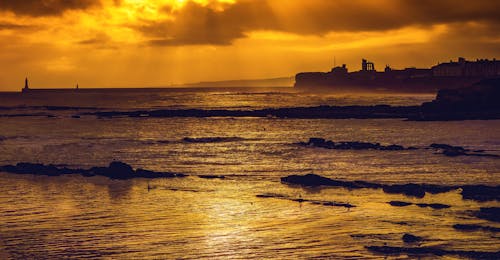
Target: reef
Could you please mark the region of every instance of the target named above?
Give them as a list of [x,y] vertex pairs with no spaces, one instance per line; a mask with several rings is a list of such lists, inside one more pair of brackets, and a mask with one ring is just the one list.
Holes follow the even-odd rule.
[[433,149],[438,150],[440,154],[451,157],[462,156],[475,156],[486,157],[499,158],[500,156],[495,154],[488,154],[483,151],[477,150],[475,151],[471,151],[460,146],[454,146],[447,144],[440,144],[434,143],[429,146],[424,148],[410,147],[405,147],[401,145],[393,144],[384,146],[379,143],[375,143],[355,141],[349,141],[335,142],[331,140],[327,140],[323,138],[313,137],[306,142],[299,142],[298,145],[309,147],[313,147],[337,150],[369,150],[392,151],[411,150],[426,149],[430,148]]
[[256,195],[256,197],[261,198],[272,198],[286,200],[302,203],[305,202],[310,203],[316,205],[330,206],[337,207],[352,208],[357,206],[347,203],[343,202],[327,201],[316,200],[304,199],[300,197],[298,198],[293,198],[285,195],[272,193],[263,193],[265,194],[260,194]]
[[141,169],[140,168],[135,170],[129,165],[125,163],[116,161],[110,163],[108,167],[93,167],[89,169],[73,169],[65,167],[57,167],[51,164],[47,165],[35,163],[18,163],[15,165],[10,165],[0,166],[0,172],[5,172],[17,174],[28,174],[48,176],[57,176],[74,174],[78,174],[86,177],[99,176],[103,176],[112,179],[118,179],[123,180],[137,178],[145,178],[149,179],[160,178],[164,178],[185,177],[186,175],[180,173],[164,172],[158,172]]
[[344,150],[392,150],[390,151],[398,150],[417,149],[413,147],[409,148],[406,148],[400,145],[394,145],[396,144],[384,146],[379,143],[374,143],[354,141],[350,142],[335,142],[321,138],[310,138],[308,142],[300,142],[299,145],[306,146],[310,146],[329,149]]
[[451,206],[446,204],[436,203],[416,203],[416,204],[408,202],[400,201],[391,201],[389,202],[388,202],[391,206],[402,207],[413,205],[415,205],[419,207],[424,208],[428,207],[434,209],[441,209],[450,208]]
[[244,138],[238,137],[204,137],[198,138],[186,137],[182,139],[183,142],[190,143],[211,143],[230,142],[235,142],[245,140]]
[[477,211],[473,212],[473,215],[478,218],[488,220],[494,222],[500,222],[500,208],[498,207],[481,207],[479,211]]
[[419,110],[419,106],[401,106],[376,105],[372,106],[327,106],[305,107],[277,108],[272,108],[252,110],[236,110],[216,109],[212,110],[194,109],[173,109],[126,111],[109,111],[87,112],[77,115],[89,115],[96,116],[100,118],[133,117],[172,118],[170,117],[197,117],[201,118],[212,117],[250,117],[273,118],[313,119],[343,119],[356,118],[360,119],[379,118],[405,118],[418,116]]
[[475,224],[456,224],[452,226],[454,227],[452,228],[463,231],[479,231],[479,230],[491,232],[500,232],[500,228],[488,226],[484,226]]
[[[365,188],[378,189],[382,189],[385,193],[392,194],[401,194],[412,197],[423,198],[426,193],[435,194],[443,193],[458,189],[462,189],[462,195],[463,199],[482,201],[500,200],[500,186],[470,185],[456,186],[452,186],[429,184],[416,184],[412,183],[406,184],[384,184],[361,181],[349,181],[335,180],[314,174],[307,174],[305,175],[292,175],[281,178],[281,181],[286,184],[297,185],[305,187],[319,187],[324,186],[337,187],[341,187],[349,189],[361,189]],[[447,207],[435,204],[419,204],[420,207],[445,208]],[[396,202],[395,204],[403,205],[404,204]]]
[[469,258],[480,259],[500,259],[500,251],[493,252],[477,251],[453,250],[442,249],[437,247],[405,247],[383,246],[366,246],[365,248],[373,252],[388,255],[398,255],[403,254],[419,256],[431,255],[440,256],[451,255]]
[[405,233],[402,237],[403,242],[406,243],[413,243],[422,241],[423,239],[422,237],[413,235],[411,234]]

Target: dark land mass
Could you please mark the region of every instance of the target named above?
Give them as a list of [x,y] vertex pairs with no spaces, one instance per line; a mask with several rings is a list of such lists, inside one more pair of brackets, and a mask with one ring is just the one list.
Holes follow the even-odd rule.
[[500,251],[495,252],[475,251],[455,250],[451,250],[443,249],[436,247],[405,247],[383,246],[365,246],[368,250],[373,252],[388,255],[398,255],[405,254],[411,256],[428,256],[432,255],[437,256],[444,256],[451,255],[469,258],[478,259],[500,259]]
[[347,119],[351,118],[360,119],[399,118],[418,121],[476,120],[483,120],[500,119],[500,78],[483,80],[469,87],[451,90],[439,90],[435,100],[418,106],[393,106],[385,105],[363,106],[326,106],[308,107],[274,108],[251,110],[230,110],[224,109],[214,110],[192,109],[172,109],[125,111],[107,111],[82,113],[78,115],[92,115],[102,118],[125,117],[152,117],[159,118],[182,117],[259,117],[305,119]]
[[453,225],[453,227],[454,229],[464,231],[481,231],[496,232],[500,232],[500,228],[488,226],[484,226],[475,224],[457,224]]
[[413,67],[400,70],[394,69],[387,65],[384,71],[376,71],[374,63],[363,59],[361,65],[362,69],[360,71],[350,72],[345,64],[339,67],[335,66],[330,72],[306,72],[298,73],[295,77],[295,88],[307,91],[318,92],[361,91],[386,91],[399,92],[420,93],[424,92],[433,93],[439,89],[452,89],[464,87],[478,82],[485,79],[500,76],[500,61],[484,59],[479,59],[475,61],[469,61],[463,58],[459,58],[456,62],[452,61],[438,64],[430,68],[417,68]]
[[[319,187],[324,186],[337,187],[341,187],[349,189],[362,189],[366,188],[373,189],[382,189],[385,193],[392,194],[401,194],[412,197],[423,198],[426,193],[436,194],[448,192],[454,190],[461,189],[462,198],[477,201],[500,201],[500,186],[470,185],[463,185],[451,186],[431,184],[416,184],[412,183],[406,184],[384,184],[362,181],[349,181],[335,180],[314,174],[308,174],[306,175],[292,175],[280,178],[282,182],[288,184],[297,185],[305,187]],[[489,212],[494,210],[485,210],[479,215],[487,217]],[[431,207],[436,206],[431,204],[421,204],[422,207]],[[500,212],[496,212],[499,216],[500,216]]]
[[17,174],[28,174],[50,176],[57,176],[73,174],[78,174],[86,177],[99,176],[103,176],[112,179],[119,179],[146,178],[150,179],[157,178],[165,178],[184,177],[188,175],[178,173],[166,172],[158,172],[141,169],[134,170],[130,165],[117,161],[115,161],[110,163],[108,167],[93,167],[89,169],[72,169],[64,167],[57,167],[53,165],[48,165],[33,163],[18,163],[15,165],[0,166],[0,172],[5,172]]
[[318,138],[314,137],[309,139],[308,142],[299,142],[298,145],[309,147],[315,147],[327,149],[338,150],[369,150],[392,151],[410,150],[427,149],[433,149],[437,150],[442,154],[450,157],[463,156],[470,156],[489,157],[496,158],[500,157],[499,155],[493,154],[488,154],[483,151],[472,151],[463,147],[459,146],[454,146],[446,144],[440,144],[434,143],[425,148],[410,147],[406,147],[399,145],[395,144],[389,145],[384,146],[379,143],[374,143],[354,141],[344,142],[336,142],[322,138]]

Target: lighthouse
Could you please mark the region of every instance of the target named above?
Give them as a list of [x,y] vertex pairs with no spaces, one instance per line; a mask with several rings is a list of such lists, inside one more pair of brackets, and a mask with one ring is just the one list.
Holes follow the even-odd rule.
[[22,92],[26,92],[29,91],[29,85],[27,77],[25,79],[25,85],[23,89],[22,88]]

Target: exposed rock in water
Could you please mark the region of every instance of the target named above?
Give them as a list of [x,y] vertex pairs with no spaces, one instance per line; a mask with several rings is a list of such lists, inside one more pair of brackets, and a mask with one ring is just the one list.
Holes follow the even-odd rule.
[[[292,175],[280,178],[282,182],[287,184],[296,185],[307,187],[319,187],[323,186],[328,187],[341,187],[349,189],[360,189],[364,188],[381,189],[386,193],[393,194],[401,194],[412,197],[423,198],[426,193],[437,194],[444,193],[461,188],[463,198],[468,199],[482,201],[498,200],[500,190],[500,186],[469,185],[459,186],[451,186],[428,184],[415,184],[411,183],[407,184],[393,184],[395,185],[375,183],[363,181],[349,181],[335,180],[315,174],[308,174],[304,175]],[[436,203],[430,204],[421,203],[416,206],[425,207],[430,207],[436,209],[446,208],[450,206]],[[393,203],[398,205],[398,202]]]
[[445,204],[435,203],[429,203],[431,204],[423,203],[418,203],[416,204],[408,202],[400,201],[389,201],[391,202],[387,202],[392,206],[401,207],[409,206],[410,205],[415,205],[422,208],[427,207],[429,207],[433,209],[439,209],[450,208],[451,206]]
[[442,256],[449,255],[453,255],[470,258],[485,259],[500,259],[500,251],[492,252],[476,251],[454,250],[448,250],[435,247],[404,247],[382,246],[366,246],[367,249],[373,252],[389,255],[398,255],[402,254],[413,255],[419,255],[423,256],[428,255]]
[[478,231],[480,230],[492,232],[500,232],[500,228],[493,227],[489,226],[485,226],[473,224],[456,224],[452,226],[454,227],[452,228],[463,231]]
[[301,198],[293,198],[285,195],[272,193],[263,193],[265,194],[260,194],[256,195],[256,197],[261,198],[271,198],[287,200],[301,203],[305,202],[317,205],[330,206],[339,207],[352,208],[357,206],[348,203],[332,201],[327,201],[313,200]]
[[453,146],[446,144],[438,144],[434,143],[430,145],[430,147],[441,151],[442,154],[450,157],[463,156],[470,156],[491,157],[500,157],[499,155],[494,154],[490,154],[484,153],[484,151],[479,150],[471,152],[471,151],[460,146]]
[[172,109],[152,110],[122,111],[88,112],[79,115],[91,115],[99,117],[105,117],[109,118],[118,117],[158,117],[162,118],[179,117],[261,117],[265,118],[270,117],[275,118],[318,119],[322,118],[335,119],[339,119],[356,118],[360,119],[371,118],[406,118],[418,116],[419,111],[419,106],[400,106],[377,105],[373,106],[326,106],[304,107],[278,108],[271,108],[251,110],[234,110],[216,109],[212,110],[194,109]]
[[182,139],[183,142],[192,143],[209,143],[228,142],[233,142],[240,141],[244,140],[244,138],[236,137],[204,137],[198,138],[186,137]]
[[474,215],[478,218],[487,220],[495,222],[500,222],[500,208],[498,207],[483,207],[478,211],[474,212]]
[[429,207],[433,209],[441,209],[450,208],[451,206],[449,205],[437,203],[431,203],[429,204],[425,203],[418,203],[414,205],[417,205],[419,207]]
[[462,192],[461,193],[463,198],[466,199],[478,201],[491,201],[493,200],[500,201],[500,186],[496,186],[476,185],[466,185],[461,187],[462,188]]
[[161,178],[184,177],[187,175],[168,172],[157,172],[140,169],[135,170],[129,165],[125,163],[116,161],[110,163],[108,167],[93,167],[89,169],[72,169],[64,167],[60,168],[53,165],[46,165],[34,163],[20,163],[13,165],[0,166],[0,171],[18,174],[27,174],[51,176],[56,176],[72,174],[79,174],[86,177],[97,176],[103,176],[112,179],[152,178]]
[[[321,138],[310,138],[308,142],[301,142],[298,144],[305,146],[310,146],[324,148],[328,149],[347,150],[389,150],[393,151],[398,150],[404,150],[409,149],[402,146],[393,144],[393,145],[384,146],[379,143],[360,142],[356,141],[350,142],[335,142]],[[413,146],[411,149],[415,149]]]
[[225,179],[225,176],[221,175],[200,175],[197,177],[201,178],[206,179]]
[[386,193],[393,194],[403,194],[409,196],[420,198],[423,198],[425,195],[425,190],[423,186],[418,184],[414,184],[410,183],[411,184],[407,184],[397,185],[399,184],[393,185],[385,185],[382,187],[384,192]]
[[392,206],[401,207],[410,206],[408,205],[413,205],[413,203],[400,201],[389,201],[391,202],[387,202]]
[[402,240],[406,243],[413,243],[418,242],[423,240],[422,237],[417,236],[410,234],[406,233],[402,236]]

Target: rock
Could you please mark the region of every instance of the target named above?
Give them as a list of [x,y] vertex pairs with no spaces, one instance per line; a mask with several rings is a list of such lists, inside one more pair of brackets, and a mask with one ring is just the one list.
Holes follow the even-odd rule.
[[424,203],[417,203],[416,205],[419,207],[429,207],[433,209],[441,209],[450,208],[451,206],[445,204],[435,203],[428,204]]
[[156,172],[140,169],[135,170],[129,165],[125,163],[117,161],[113,161],[108,167],[93,167],[87,170],[83,169],[70,169],[65,167],[59,168],[53,165],[48,165],[29,163],[19,163],[14,166],[12,165],[0,166],[0,172],[6,172],[18,174],[27,174],[51,176],[55,176],[71,174],[79,174],[85,177],[100,176],[109,177],[107,178],[116,179],[147,178],[160,178],[183,177],[187,175],[175,173],[161,172]]
[[453,146],[448,144],[444,144],[434,143],[430,145],[430,147],[435,149],[439,149],[448,150],[446,149],[453,150],[457,150],[468,151],[464,148],[459,146]]
[[336,186],[350,188],[362,188],[353,182],[343,181],[338,181],[334,180],[314,174],[308,174],[306,175],[292,175],[285,177],[281,177],[281,181],[286,183],[299,185],[311,187],[322,186]]
[[405,254],[413,256],[417,256],[419,255],[423,256],[428,255],[442,256],[449,255],[454,255],[468,258],[483,259],[500,259],[500,251],[493,252],[477,251],[452,250],[448,250],[435,247],[404,247],[382,246],[366,246],[365,248],[371,251],[387,255],[396,255]]
[[401,150],[405,150],[404,146],[398,145],[392,145],[384,146],[377,143],[360,142],[356,141],[346,142],[334,142],[330,140],[327,140],[323,138],[318,138],[310,138],[308,142],[299,142],[300,145],[317,147],[321,148],[341,150],[370,150],[368,149],[377,150],[385,150],[392,151]]
[[449,89],[439,90],[434,101],[425,103],[421,105],[421,111],[417,120],[453,120],[492,119],[496,119],[500,118],[500,77],[485,79],[471,86],[458,89]]
[[388,185],[383,187],[383,191],[387,193],[398,194],[402,194],[419,198],[423,198],[425,195],[425,190],[421,185],[415,184],[404,184],[402,185]]
[[221,175],[200,175],[197,177],[201,178],[206,179],[225,179],[225,176]]
[[417,236],[410,234],[406,233],[402,236],[402,240],[406,243],[413,243],[418,242],[423,240],[422,237]]
[[244,140],[243,138],[237,137],[204,137],[198,138],[186,137],[182,139],[183,142],[192,143],[209,143],[228,142],[234,142]]
[[357,206],[347,203],[343,202],[327,201],[313,200],[302,198],[292,198],[288,196],[280,194],[270,193],[263,193],[265,194],[260,194],[256,195],[256,197],[261,198],[271,198],[287,200],[300,203],[310,203],[316,205],[330,206],[337,207],[352,208]]
[[134,169],[129,165],[125,163],[117,161],[113,161],[115,162],[111,162],[108,168],[103,169],[103,175],[112,179],[128,179],[136,177]]
[[413,203],[406,202],[400,201],[389,201],[391,202],[387,202],[392,206],[401,207],[410,206],[408,205],[413,205]]
[[500,201],[500,186],[495,186],[475,185],[466,185],[461,187],[462,189],[461,193],[463,198],[466,199],[478,201],[491,201],[493,200]]
[[500,232],[500,228],[492,227],[488,226],[484,226],[473,224],[456,224],[452,226],[454,227],[452,228],[463,231],[475,231],[482,230],[492,232]]
[[483,207],[478,211],[474,212],[474,215],[478,218],[488,220],[494,222],[500,222],[500,208],[498,207]]
[[148,170],[141,169],[137,169],[135,173],[136,177],[143,178],[147,178],[151,179],[156,178],[170,178],[179,177],[183,177],[186,175],[180,175],[175,173],[165,172],[156,172]]

